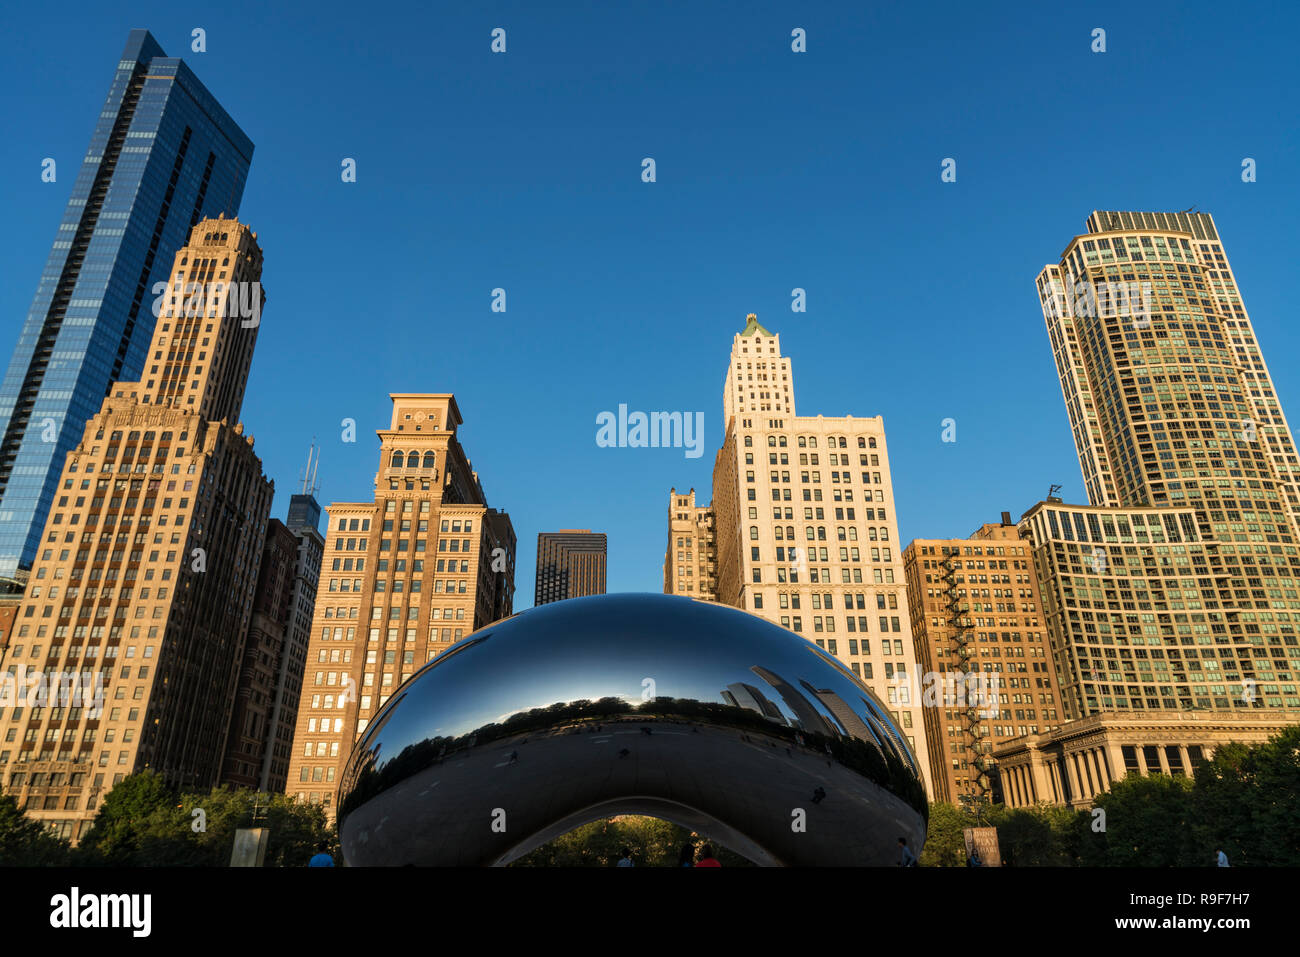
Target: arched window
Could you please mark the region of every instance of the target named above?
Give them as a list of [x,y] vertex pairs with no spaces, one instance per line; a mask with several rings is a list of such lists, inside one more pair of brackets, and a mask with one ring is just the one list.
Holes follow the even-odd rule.
[[873,437],[869,439],[868,444],[870,448],[876,448],[877,446],[876,439]]
[[403,452],[399,450],[395,450],[392,454],[391,461],[391,467],[396,468],[400,468],[404,467],[404,457]]
[[757,526],[751,526],[749,530],[750,540],[758,540],[759,536]]
[[434,469],[436,462],[436,457],[434,451],[425,451],[423,459],[423,468],[428,469]]
[[860,436],[858,438],[858,448],[866,448],[866,441],[864,437]]

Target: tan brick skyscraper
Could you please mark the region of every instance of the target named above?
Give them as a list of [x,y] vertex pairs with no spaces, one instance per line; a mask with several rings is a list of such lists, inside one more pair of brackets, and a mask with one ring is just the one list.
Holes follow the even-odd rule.
[[394,394],[391,427],[380,431],[380,457],[373,502],[335,503],[327,507],[326,543],[287,786],[299,799],[323,804],[332,818],[337,780],[357,738],[390,695],[421,666],[468,634],[512,613],[516,540],[508,514],[488,507],[484,491],[456,436],[463,419],[452,394]]
[[668,522],[668,542],[664,564],[664,593],[684,595],[711,601],[716,600],[716,579],[717,567],[715,517],[713,510],[707,506],[697,506],[693,487],[687,494],[677,493],[675,488],[670,491]]
[[[779,340],[750,314],[744,329],[734,337],[724,389],[724,442],[714,461],[712,509],[716,523],[717,601],[750,611],[804,636],[844,661],[895,713],[931,789],[926,747],[917,745],[922,733],[921,707],[913,689],[916,665],[882,418],[796,416],[790,359],[781,354]],[[677,537],[670,518],[670,547]]]
[[0,708],[0,778],[32,816],[68,837],[79,838],[107,789],[133,771],[152,768],[176,786],[201,789],[216,783],[221,766],[273,489],[238,419],[262,306],[262,254],[253,232],[233,219],[207,219],[192,228],[188,245],[178,252],[140,382],[117,382],[67,457],[27,590],[19,609],[6,669],[102,675],[105,694],[100,715],[88,703]]
[[[1044,733],[1061,724],[1063,716],[1044,612],[1041,604],[1030,543],[1021,539],[1016,526],[1005,513],[1002,524],[984,524],[966,539],[914,539],[904,552],[909,604],[919,664],[924,674],[965,676],[976,672],[997,678],[997,688],[972,686],[981,697],[957,696],[955,685],[947,699],[938,696],[924,708],[925,730],[935,787],[934,799],[957,803],[970,800],[997,801],[1000,796],[992,751],[1003,742],[1022,735]],[[982,697],[985,690],[998,696],[996,704]],[[935,685],[940,694],[950,689]]]

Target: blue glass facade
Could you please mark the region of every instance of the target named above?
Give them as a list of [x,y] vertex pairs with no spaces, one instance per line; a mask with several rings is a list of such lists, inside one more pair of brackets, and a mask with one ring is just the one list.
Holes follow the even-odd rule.
[[154,284],[165,282],[177,250],[185,244],[190,227],[206,216],[237,216],[254,145],[180,59],[168,57],[147,30],[130,34],[18,342],[0,388],[0,576],[9,577],[32,562],[67,451],[74,447],[114,381],[139,379],[154,326]]

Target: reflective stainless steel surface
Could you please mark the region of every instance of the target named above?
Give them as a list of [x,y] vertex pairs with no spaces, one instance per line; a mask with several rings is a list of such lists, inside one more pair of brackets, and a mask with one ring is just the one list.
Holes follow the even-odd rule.
[[763,865],[894,865],[901,835],[918,854],[925,835],[926,799],[913,757],[887,708],[839,661],[802,637],[737,609],[664,595],[611,595],[546,604],[484,628],[437,657],[396,691],[360,739],[345,769],[338,798],[343,856],[349,865],[502,865],[582,823],[620,813],[645,813],[684,824]]

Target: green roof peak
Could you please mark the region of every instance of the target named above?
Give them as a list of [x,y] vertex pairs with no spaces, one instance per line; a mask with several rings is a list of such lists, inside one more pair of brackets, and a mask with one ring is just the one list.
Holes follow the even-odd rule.
[[746,320],[746,325],[741,334],[742,338],[757,334],[770,337],[774,335],[758,322],[756,315],[752,313],[747,315]]

